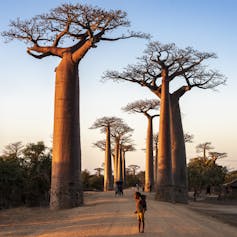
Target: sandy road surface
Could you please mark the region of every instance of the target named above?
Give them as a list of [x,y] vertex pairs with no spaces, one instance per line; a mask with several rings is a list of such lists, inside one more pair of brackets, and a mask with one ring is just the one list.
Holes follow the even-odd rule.
[[210,217],[201,215],[191,210],[187,205],[173,204],[154,201],[152,197],[148,195],[148,210],[145,216],[146,227],[145,228],[145,233],[139,234],[137,230],[137,221],[134,212],[135,208],[132,190],[126,190],[124,197],[119,197],[115,198],[113,192],[101,193],[90,193],[85,195],[85,206],[69,210],[51,211],[45,208],[18,208],[4,211],[0,211],[0,236],[3,237],[56,237],[80,237],[95,236],[99,237],[110,236],[116,237],[121,236],[147,236],[151,237],[155,236],[166,237],[237,237],[237,228],[220,222]]

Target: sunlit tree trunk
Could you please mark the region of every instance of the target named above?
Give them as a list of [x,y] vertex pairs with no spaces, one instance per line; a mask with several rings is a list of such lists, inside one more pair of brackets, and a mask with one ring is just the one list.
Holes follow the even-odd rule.
[[154,187],[154,177],[153,168],[154,170],[153,161],[153,133],[152,118],[151,116],[147,116],[148,120],[147,134],[146,143],[146,160],[145,179],[145,190],[146,192],[150,192]]
[[113,164],[112,171],[112,178],[114,184],[115,182],[115,155],[113,151],[112,153]]
[[107,126],[106,129],[106,142],[105,159],[104,176],[104,191],[112,190],[113,186],[112,177],[111,157],[111,150],[110,133],[110,126]]
[[157,182],[156,195],[156,199],[164,201],[173,201],[172,175],[171,170],[172,169],[171,164],[171,154],[170,123],[170,114],[169,109],[170,105],[169,90],[169,82],[167,76],[167,71],[163,70],[162,73],[162,85],[161,90],[160,113],[160,118],[159,135],[158,158],[158,173]]
[[123,178],[122,176],[123,182],[123,184],[126,185],[126,162],[125,155],[125,151],[122,151],[122,174]]
[[118,170],[119,154],[119,139],[117,138],[115,138],[115,146],[114,150],[115,148],[115,152],[114,156],[115,154],[114,161],[114,182],[115,184],[117,180],[118,182]]
[[122,158],[122,150],[123,149],[119,148],[118,164],[117,170],[118,174],[117,172],[117,181],[123,181],[123,173],[122,169],[123,165]]
[[187,203],[188,201],[187,175],[186,166],[186,155],[184,137],[180,108],[179,103],[179,97],[177,96],[172,95],[170,96],[171,108],[170,120],[171,122],[171,133],[172,155],[172,171],[174,186],[174,201],[176,202],[183,203]]
[[52,177],[51,184],[50,208],[54,209],[75,207],[83,203],[83,195],[80,177],[81,167],[81,156],[80,137],[79,114],[79,86],[78,67],[78,63],[74,63],[71,58],[71,53],[65,53],[59,65],[56,70],[54,120],[53,145]]
[[155,142],[155,147],[154,162],[154,186],[156,189],[157,184],[157,180],[158,166],[158,139],[157,137],[157,142]]

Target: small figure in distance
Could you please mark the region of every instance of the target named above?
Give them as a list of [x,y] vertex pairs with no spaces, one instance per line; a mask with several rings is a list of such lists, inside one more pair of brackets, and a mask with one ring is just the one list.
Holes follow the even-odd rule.
[[[136,204],[136,209],[135,213],[137,214],[138,224],[138,229],[139,233],[144,233],[145,224],[144,219],[144,214],[147,209],[146,201],[146,197],[145,195],[141,195],[141,193],[139,192],[135,192],[134,196]],[[142,225],[142,230],[141,227],[141,223]]]
[[139,193],[139,184],[137,182],[136,187],[136,189]]

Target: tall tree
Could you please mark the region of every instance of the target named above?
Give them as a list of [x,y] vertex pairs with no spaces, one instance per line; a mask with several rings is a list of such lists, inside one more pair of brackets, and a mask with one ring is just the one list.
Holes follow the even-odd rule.
[[105,163],[104,172],[104,191],[112,190],[113,188],[112,173],[111,154],[111,144],[110,133],[111,127],[117,123],[123,121],[119,118],[115,117],[103,117],[101,118],[96,120],[90,129],[101,128],[101,132],[105,132],[106,134],[106,138],[105,143],[104,145],[102,141],[96,143],[96,146],[100,148],[101,149],[105,148],[105,160],[104,165]]
[[154,184],[155,188],[157,186],[156,181],[157,183],[158,166],[158,147],[159,137],[158,139],[159,134],[157,132],[156,135],[155,133],[153,137],[154,155]]
[[106,145],[106,140],[100,140],[92,144],[94,145],[94,146],[98,148],[102,151],[105,151]]
[[215,163],[217,159],[221,159],[227,157],[227,153],[223,152],[225,153],[215,152],[209,152],[209,156],[210,156],[213,163]]
[[122,167],[123,167],[122,162],[122,153],[120,148],[122,139],[127,136],[131,136],[130,135],[133,130],[134,129],[130,128],[125,122],[124,124],[123,120],[121,121],[116,122],[112,128],[111,126],[111,136],[113,137],[115,145],[114,150],[114,182],[123,180],[123,176]]
[[203,156],[202,156],[204,160],[207,160],[207,151],[212,150],[210,149],[214,149],[215,148],[211,146],[211,142],[204,142],[206,143],[201,143],[196,146],[196,152],[199,153],[203,153]]
[[[161,99],[160,112],[159,140],[158,169],[157,191],[156,195],[157,199],[167,201],[173,201],[174,197],[176,202],[187,202],[187,187],[186,164],[186,157],[184,139],[179,102],[180,98],[188,91],[195,87],[203,89],[213,88],[221,84],[225,84],[225,77],[215,70],[210,70],[202,63],[206,60],[216,58],[216,54],[212,53],[200,52],[189,47],[182,49],[177,48],[174,44],[164,44],[156,41],[149,44],[143,56],[136,65],[129,65],[123,72],[111,71],[106,72],[103,78],[118,81],[123,80],[133,82],[149,89]],[[171,93],[169,87],[170,82],[175,79],[179,79],[178,85],[183,84]]]
[[[223,184],[225,180],[225,176],[227,172],[227,168],[216,164],[215,161],[216,161],[212,156],[210,157],[206,156],[206,158],[200,157],[194,158],[189,161],[188,165],[188,169],[189,187],[197,190],[200,191],[205,188],[213,186],[218,187]],[[226,153],[221,153],[225,155],[226,157]]]
[[14,142],[16,143],[12,143],[6,146],[5,147],[3,151],[3,157],[8,158],[12,158],[19,159],[19,163],[20,161],[20,156],[22,155],[23,147],[22,142]]
[[81,205],[83,202],[83,194],[80,177],[81,167],[80,122],[79,124],[79,76],[78,67],[81,60],[91,48],[95,48],[100,41],[115,41],[135,37],[147,37],[145,34],[132,32],[115,37],[108,37],[108,34],[117,29],[123,27],[129,27],[130,24],[126,16],[126,12],[119,10],[111,10],[107,11],[99,8],[80,4],[65,4],[53,9],[48,13],[39,15],[27,20],[18,19],[10,22],[10,29],[1,34],[8,41],[17,39],[28,44],[27,53],[35,58],[40,59],[50,56],[54,56],[62,58],[56,70],[54,123],[53,146],[52,181],[51,190],[51,198],[50,205],[52,209],[69,208]]
[[120,143],[121,156],[122,166],[122,179],[124,183],[125,186],[126,184],[126,159],[125,154],[130,151],[134,151],[136,150],[130,139],[130,136],[126,137],[124,137]]
[[136,171],[141,168],[140,167],[140,166],[132,164],[133,165],[129,165],[128,168],[133,172],[131,173],[135,176],[136,175]]
[[145,180],[145,190],[146,192],[150,192],[154,187],[154,175],[153,154],[153,118],[160,115],[156,114],[151,115],[152,111],[159,109],[160,101],[158,100],[150,99],[152,100],[139,100],[132,103],[130,103],[126,106],[122,108],[124,111],[132,113],[140,113],[146,116],[146,117],[148,121],[147,129],[146,146],[146,159]]

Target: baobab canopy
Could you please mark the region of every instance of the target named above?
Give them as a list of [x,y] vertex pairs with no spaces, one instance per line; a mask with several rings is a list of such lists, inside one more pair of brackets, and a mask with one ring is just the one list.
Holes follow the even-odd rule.
[[49,55],[61,57],[65,51],[76,52],[88,39],[91,43],[92,47],[96,47],[96,44],[100,41],[112,41],[134,37],[148,37],[148,35],[138,32],[129,32],[115,37],[108,36],[108,32],[111,34],[114,30],[120,27],[129,27],[130,25],[126,12],[119,10],[111,10],[107,11],[98,7],[94,7],[87,5],[65,3],[60,6],[53,9],[48,13],[42,14],[26,20],[22,20],[19,18],[10,22],[10,30],[2,33],[7,42],[11,40],[17,39],[26,43],[29,45],[27,52],[33,56],[40,59]]

